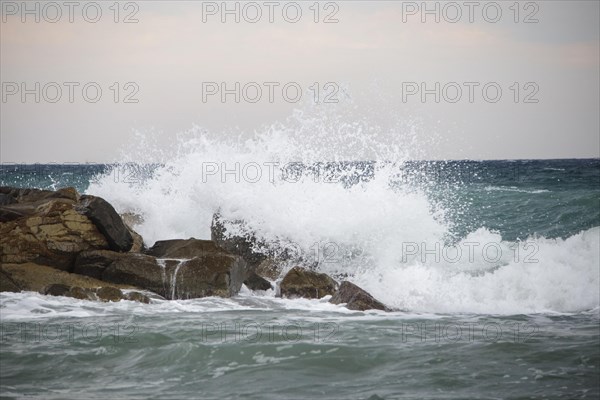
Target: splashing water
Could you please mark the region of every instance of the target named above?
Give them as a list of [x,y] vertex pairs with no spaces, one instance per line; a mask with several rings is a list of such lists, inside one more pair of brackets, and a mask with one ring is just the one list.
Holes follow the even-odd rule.
[[[565,238],[546,238],[535,235],[520,241],[507,241],[498,233],[483,226],[461,237],[453,235],[453,227],[457,222],[452,211],[466,207],[461,202],[449,203],[438,200],[439,185],[411,185],[411,179],[397,179],[406,169],[406,162],[421,158],[428,143],[420,142],[417,125],[397,122],[382,126],[353,115],[352,107],[331,112],[321,109],[298,110],[286,123],[273,125],[251,135],[243,134],[220,139],[198,127],[179,135],[170,149],[137,146],[135,153],[124,153],[123,162],[158,162],[149,173],[130,183],[119,181],[110,173],[100,177],[87,191],[106,198],[121,212],[134,212],[143,215],[143,223],[136,228],[150,245],[157,240],[192,237],[209,239],[213,214],[218,211],[225,220],[244,220],[243,231],[232,229],[231,233],[253,233],[264,242],[295,249],[319,262],[319,269],[354,281],[391,306],[414,311],[442,312],[513,313],[586,310],[599,306],[598,277],[600,231],[597,227]],[[413,177],[420,173],[418,169],[406,174]],[[452,190],[461,191],[458,184]]]

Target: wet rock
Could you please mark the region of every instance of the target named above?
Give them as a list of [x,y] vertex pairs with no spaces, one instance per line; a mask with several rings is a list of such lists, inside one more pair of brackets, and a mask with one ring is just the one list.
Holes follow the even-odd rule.
[[0,292],[20,292],[21,290],[17,284],[6,274],[2,271],[0,271]]
[[128,228],[110,203],[99,197],[85,195],[80,197],[79,208],[97,227],[100,232],[105,236],[111,250],[125,252],[130,250],[134,241],[132,236]]
[[8,264],[33,262],[38,264],[47,265],[64,270],[71,270],[76,254],[85,250],[108,248],[108,242],[91,220],[77,211],[77,203],[78,193],[72,188],[62,189],[56,192],[31,189],[22,189],[2,187],[0,192],[17,202],[4,206],[0,206],[0,262]]
[[346,308],[353,310],[358,310],[362,311],[372,309],[388,311],[386,306],[374,298],[367,292],[351,282],[343,281],[340,285],[338,291],[334,294],[330,300],[331,303],[336,304],[341,304],[346,303]]
[[152,291],[165,297],[167,290],[165,280],[167,275],[165,269],[159,265],[154,257],[146,255],[129,253],[117,259],[110,263],[108,267],[104,269],[102,276],[102,280],[106,282],[131,285],[140,288]]
[[63,284],[52,284],[43,289],[43,294],[47,295],[58,296],[65,296],[66,292],[67,294],[71,288],[70,286]]
[[12,204],[17,203],[17,200],[15,198],[8,194],[2,193],[0,193],[0,206],[4,206]]
[[88,251],[84,251],[78,254],[75,260],[74,265],[73,272],[77,274],[88,276],[102,280],[102,275],[107,267],[113,262],[122,259],[128,255],[124,253],[120,253],[108,250],[92,250]]
[[97,298],[93,289],[89,289],[80,287],[78,286],[74,286],[76,287],[71,287],[70,289],[65,296],[70,297],[81,300],[88,300],[92,301],[97,300]]
[[[69,287],[80,287],[86,289],[94,289],[98,287],[106,286],[106,283],[96,279],[59,270],[52,267],[30,263],[22,264],[2,264],[0,271],[0,277],[3,275],[7,276],[16,286],[25,291],[33,291],[41,293],[45,293],[46,289],[52,285],[59,284]],[[112,285],[121,288],[135,289],[135,287],[128,285]]]
[[283,261],[279,261],[269,258],[262,261],[256,268],[255,273],[260,276],[273,280],[277,279],[281,276],[282,270]]
[[254,291],[259,290],[269,290],[273,288],[270,282],[255,273],[250,273],[250,275],[243,283],[250,289]]
[[117,302],[123,299],[123,293],[118,289],[114,287],[106,286],[100,288],[96,290],[96,296],[102,301],[109,302],[107,301]]
[[295,298],[299,297],[304,298],[321,298],[327,295],[333,295],[337,287],[337,283],[332,278],[325,274],[303,269],[298,267],[294,267],[286,274],[281,283],[280,288],[282,297]]
[[128,252],[140,253],[145,252],[146,248],[144,241],[141,235],[139,234],[128,225],[127,224],[127,228],[133,239],[133,243],[131,248]]
[[147,296],[139,292],[133,291],[124,295],[124,299],[127,300],[134,301],[146,304],[150,304],[150,298]]
[[242,258],[222,252],[214,252],[182,262],[176,269],[173,278],[174,294],[167,298],[185,299],[212,296],[228,297],[235,296],[239,291],[246,275],[246,264]]
[[217,246],[215,242],[213,241],[191,238],[186,240],[180,239],[158,241],[149,249],[144,253],[159,258],[184,259],[191,259],[197,257],[201,257],[207,254],[223,252],[223,250]]

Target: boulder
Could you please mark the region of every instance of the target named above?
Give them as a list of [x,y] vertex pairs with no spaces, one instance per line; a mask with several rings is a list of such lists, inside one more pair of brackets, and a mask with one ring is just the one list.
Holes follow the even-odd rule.
[[129,300],[147,304],[150,303],[149,297],[139,292],[131,291],[124,295],[120,289],[110,286],[105,286],[97,288],[84,288],[77,286],[70,286],[63,284],[52,284],[43,289],[42,293],[48,295],[70,297],[82,300],[90,300],[94,301],[99,300],[103,302],[117,302],[123,300]]
[[223,250],[217,246],[215,242],[208,240],[200,240],[193,238],[185,240],[179,239],[158,241],[149,249],[145,251],[145,254],[153,256],[157,258],[184,259],[191,259],[197,257],[201,257],[207,254],[223,252]]
[[0,292],[20,292],[21,290],[19,286],[5,273],[2,271],[0,271]]
[[43,289],[42,292],[45,295],[60,296],[64,296],[68,293],[71,288],[70,286],[63,284],[57,283],[53,283],[55,284],[51,284]]
[[107,301],[105,302],[111,301],[115,302],[120,301],[123,297],[123,293],[118,289],[110,286],[106,286],[100,288],[96,290],[96,294],[98,298],[102,301]]
[[338,291],[334,294],[330,300],[331,303],[336,304],[341,304],[345,303],[346,307],[351,310],[357,310],[361,311],[373,309],[388,311],[386,306],[374,298],[367,292],[351,282],[343,281],[340,285]]
[[259,290],[269,290],[273,288],[270,282],[262,277],[254,273],[250,273],[250,274],[243,283],[250,289],[254,291]]
[[[4,281],[8,278],[20,289],[26,291],[35,291],[43,294],[53,285],[63,285],[70,288],[75,287],[79,287],[85,289],[95,289],[101,287],[108,286],[105,282],[92,278],[62,271],[52,267],[30,263],[24,263],[20,264],[3,264],[0,268],[0,278]],[[135,289],[135,287],[128,285],[110,285],[123,289]]]
[[124,295],[124,299],[127,300],[134,301],[146,304],[150,304],[150,298],[146,295],[139,292],[134,291],[130,292],[129,292]]
[[159,264],[154,257],[146,255],[132,253],[128,253],[121,257],[114,260],[106,267],[102,273],[102,280],[106,282],[131,285],[154,292],[166,297],[167,288],[167,284],[166,280],[167,274],[166,268]]
[[105,236],[111,250],[125,252],[130,250],[134,241],[132,236],[128,228],[110,203],[100,197],[84,195],[80,197],[79,208],[83,214],[87,216],[97,227],[100,232]]
[[75,260],[74,265],[73,272],[77,274],[88,276],[98,279],[102,279],[102,276],[106,268],[113,262],[121,259],[127,256],[128,253],[120,253],[108,250],[91,250],[87,251],[84,251],[78,254]]
[[325,274],[303,269],[299,267],[294,267],[287,273],[280,284],[281,294],[282,297],[295,298],[299,297],[306,298],[321,298],[327,295],[333,295],[337,287],[337,283],[332,278]]
[[232,254],[243,258],[247,265],[248,271],[254,271],[259,264],[267,258],[265,254],[255,251],[258,243],[256,237],[251,234],[241,236],[227,234],[228,226],[236,226],[244,227],[243,221],[224,221],[218,213],[214,214],[211,226],[211,240],[215,242],[219,247]]
[[285,263],[281,261],[276,261],[275,259],[269,258],[262,261],[256,268],[255,273],[260,276],[273,280],[275,280],[279,278],[282,272],[282,265]]
[[127,224],[127,228],[133,239],[133,243],[131,248],[130,248],[129,252],[140,253],[144,252],[146,249],[142,236],[139,234],[132,228],[128,225]]
[[[0,215],[3,219],[0,225],[0,262],[4,264],[32,262],[53,267],[64,270],[71,270],[76,255],[81,251],[95,249],[108,249],[108,242],[92,221],[77,211],[75,202],[76,192],[65,189],[61,192],[38,191],[29,189],[14,190],[6,192],[16,199],[17,203],[0,207]],[[27,202],[30,198],[36,201]]]
[[175,299],[185,299],[209,296],[231,297],[236,295],[239,291],[246,275],[246,264],[243,259],[223,252],[214,252],[182,262],[175,268],[171,282],[173,289],[170,298]]

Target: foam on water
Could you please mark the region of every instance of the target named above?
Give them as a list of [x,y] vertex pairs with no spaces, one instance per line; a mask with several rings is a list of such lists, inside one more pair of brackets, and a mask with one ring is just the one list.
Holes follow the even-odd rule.
[[[521,243],[505,242],[500,235],[482,227],[453,244],[462,249],[463,254],[456,262],[440,250],[441,260],[425,251],[439,245],[445,252],[452,223],[447,217],[447,206],[433,201],[427,190],[407,184],[391,184],[401,162],[418,157],[424,144],[417,141],[415,130],[395,124],[387,129],[346,113],[344,118],[312,110],[313,114],[297,113],[284,124],[276,124],[254,134],[226,140],[216,138],[197,127],[178,136],[171,149],[142,145],[121,160],[164,163],[148,178],[133,184],[120,183],[109,173],[91,185],[87,192],[107,198],[121,212],[136,212],[143,216],[144,222],[136,228],[150,246],[155,240],[192,237],[209,239],[213,214],[219,211],[224,220],[243,220],[247,229],[265,241],[301,251],[305,258],[314,257],[323,271],[335,274],[344,274],[390,306],[418,312],[465,312],[511,314],[538,312],[571,312],[591,309],[599,305],[599,228],[594,228],[565,239],[530,238]],[[281,167],[295,162],[310,163],[345,160],[394,161],[393,165],[379,164],[370,179],[350,186],[332,182],[306,171],[293,180],[282,175]],[[472,258],[469,253],[471,243],[477,243]],[[481,248],[490,243],[488,252],[484,254]],[[249,164],[254,169],[242,172]],[[143,143],[153,142],[145,137]]]

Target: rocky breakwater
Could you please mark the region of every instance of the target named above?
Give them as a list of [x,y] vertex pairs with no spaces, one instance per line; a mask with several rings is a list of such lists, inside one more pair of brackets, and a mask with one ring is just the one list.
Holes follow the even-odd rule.
[[331,277],[326,274],[315,271],[318,266],[300,257],[296,257],[288,252],[269,248],[268,244],[260,242],[242,220],[231,221],[224,219],[218,213],[213,216],[211,228],[211,239],[220,247],[244,259],[248,266],[248,273],[244,284],[253,290],[265,290],[271,286],[265,278],[280,281],[278,290],[281,297],[290,298],[305,298],[318,299],[331,295],[330,303],[341,304],[352,310],[362,311],[369,310],[376,310],[391,311],[387,307],[363,289],[348,281],[344,281],[339,284]]
[[167,299],[212,296],[230,297],[237,294],[248,274],[244,260],[223,250],[212,242],[193,239],[157,242],[151,249],[144,250],[142,238],[128,226],[109,203],[99,197],[80,195],[73,187],[54,191],[0,187],[0,291],[37,291],[42,293],[98,300],[109,299],[113,301],[120,298],[146,302],[147,297],[137,296],[135,290],[152,292]]
[[[151,298],[174,299],[187,299],[211,296],[231,297],[237,295],[243,283],[252,290],[269,290],[274,288],[269,280],[279,282],[279,292],[282,297],[318,299],[329,295],[333,304],[342,304],[353,310],[388,309],[366,292],[350,282],[338,283],[328,275],[315,271],[316,265],[277,249],[269,249],[267,243],[258,243],[254,234],[231,234],[235,231],[244,233],[243,221],[228,222],[215,215],[212,226],[212,240],[178,239],[158,241],[147,250],[142,239],[123,219],[110,204],[100,197],[81,195],[72,187],[54,191],[0,187],[0,291],[36,291],[43,294],[104,301],[133,300],[148,303]],[[125,219],[130,221],[138,219],[129,214]]]

